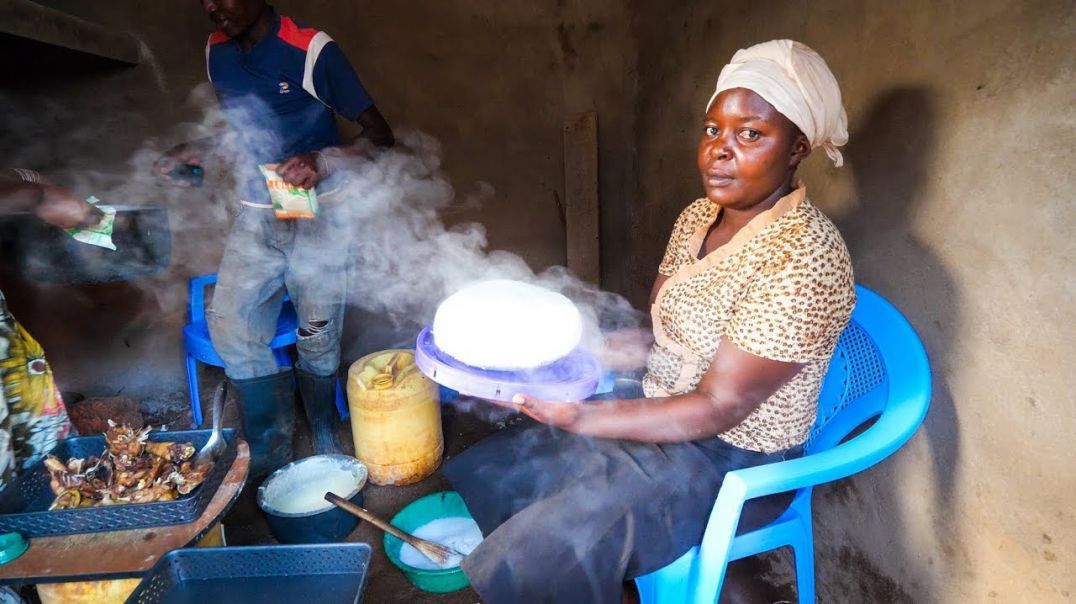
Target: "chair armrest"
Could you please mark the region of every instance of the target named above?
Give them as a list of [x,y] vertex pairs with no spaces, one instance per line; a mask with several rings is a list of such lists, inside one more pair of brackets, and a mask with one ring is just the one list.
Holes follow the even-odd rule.
[[795,490],[843,478],[872,466],[899,449],[919,427],[926,412],[929,395],[920,393],[888,410],[872,426],[856,437],[829,450],[792,460],[727,472],[709,518],[689,581],[691,602],[695,604],[712,604],[717,601],[732,542],[746,501],[757,497]]
[[745,498],[749,499],[798,489],[837,480],[871,467],[896,451],[912,436],[921,423],[927,408],[926,402],[909,401],[908,405],[894,405],[866,430],[854,438],[831,449],[796,459],[729,472],[725,480],[731,477],[742,486]]
[[189,282],[188,315],[188,322],[192,322],[203,319],[205,315],[205,289],[209,286],[217,283],[217,274],[214,273],[191,278]]

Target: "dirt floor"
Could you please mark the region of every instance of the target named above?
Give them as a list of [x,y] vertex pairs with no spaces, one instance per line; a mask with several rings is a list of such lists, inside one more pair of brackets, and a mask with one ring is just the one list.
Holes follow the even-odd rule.
[[[414,588],[383,553],[381,531],[363,521],[346,541],[369,543],[374,550],[365,602],[372,604],[404,603],[411,604],[475,604],[481,601],[470,588],[448,594],[431,594]],[[787,557],[779,554],[731,564],[721,602],[734,604],[790,602],[795,600],[795,590],[789,581]],[[448,404],[442,408],[446,460],[512,420],[508,412],[478,404],[460,406]],[[248,484],[224,521],[228,545],[275,544],[255,497],[257,483]],[[417,484],[400,487],[366,486],[364,507],[388,520],[411,501],[429,493],[451,489],[439,469],[433,475]],[[189,402],[174,396],[158,401],[143,401],[146,422],[155,425],[165,423],[180,429],[190,424]],[[296,457],[311,455],[309,430],[302,418],[301,409],[297,409]],[[218,368],[204,368],[201,378],[203,404],[211,400],[212,390],[223,375]],[[347,453],[353,453],[350,424],[343,421],[338,424],[337,436]],[[227,427],[240,427],[235,400],[229,400],[226,406],[224,422]]]

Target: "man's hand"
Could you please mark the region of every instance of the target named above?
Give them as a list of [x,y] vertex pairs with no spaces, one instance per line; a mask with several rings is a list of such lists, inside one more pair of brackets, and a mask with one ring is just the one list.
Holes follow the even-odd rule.
[[307,189],[313,188],[323,176],[319,169],[318,152],[311,152],[291,157],[278,164],[275,170],[284,181],[290,185]]
[[171,186],[182,187],[190,187],[191,183],[186,180],[173,178],[171,174],[179,165],[202,166],[203,153],[199,145],[191,143],[183,143],[172,148],[158,159],[153,166],[153,171],[160,181]]
[[42,185],[42,199],[35,209],[35,214],[44,222],[63,229],[92,226],[100,222],[103,217],[103,212],[86,201],[63,188],[52,185]]

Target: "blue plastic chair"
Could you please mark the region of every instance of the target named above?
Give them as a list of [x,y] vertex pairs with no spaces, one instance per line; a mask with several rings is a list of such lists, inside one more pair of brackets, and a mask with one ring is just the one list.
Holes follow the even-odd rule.
[[[726,475],[700,544],[667,567],[636,579],[643,604],[713,604],[718,599],[728,562],[789,545],[794,553],[799,603],[815,602],[815,579],[811,495],[814,486],[849,476],[871,467],[895,452],[911,437],[926,416],[931,394],[931,374],[925,349],[911,325],[889,302],[870,290],[857,286],[858,301],[850,322],[840,338],[821,391],[818,415],[801,458],[730,472]],[[793,501],[782,515],[767,526],[742,534],[736,534],[744,504],[750,499],[795,490]],[[875,423],[847,442],[840,442],[857,428],[876,417]]]
[[[203,421],[197,371],[197,362],[224,368],[224,363],[213,347],[205,317],[205,290],[217,282],[217,274],[209,274],[191,278],[189,284],[188,313],[188,322],[183,329],[183,338],[186,360],[186,367],[194,428],[199,427]],[[296,343],[297,317],[295,309],[289,298],[285,295],[277,325],[276,333],[269,345],[277,362],[280,367],[291,367],[292,363],[288,348]],[[342,388],[337,382],[336,407],[340,417],[346,419],[349,415]]]

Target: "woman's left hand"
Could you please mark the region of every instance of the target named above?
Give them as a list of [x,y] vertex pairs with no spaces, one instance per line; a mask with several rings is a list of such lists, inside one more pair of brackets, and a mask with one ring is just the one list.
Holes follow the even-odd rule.
[[513,399],[517,409],[521,412],[541,423],[567,430],[571,429],[577,422],[581,414],[581,405],[577,402],[564,402],[543,400],[518,393]]

